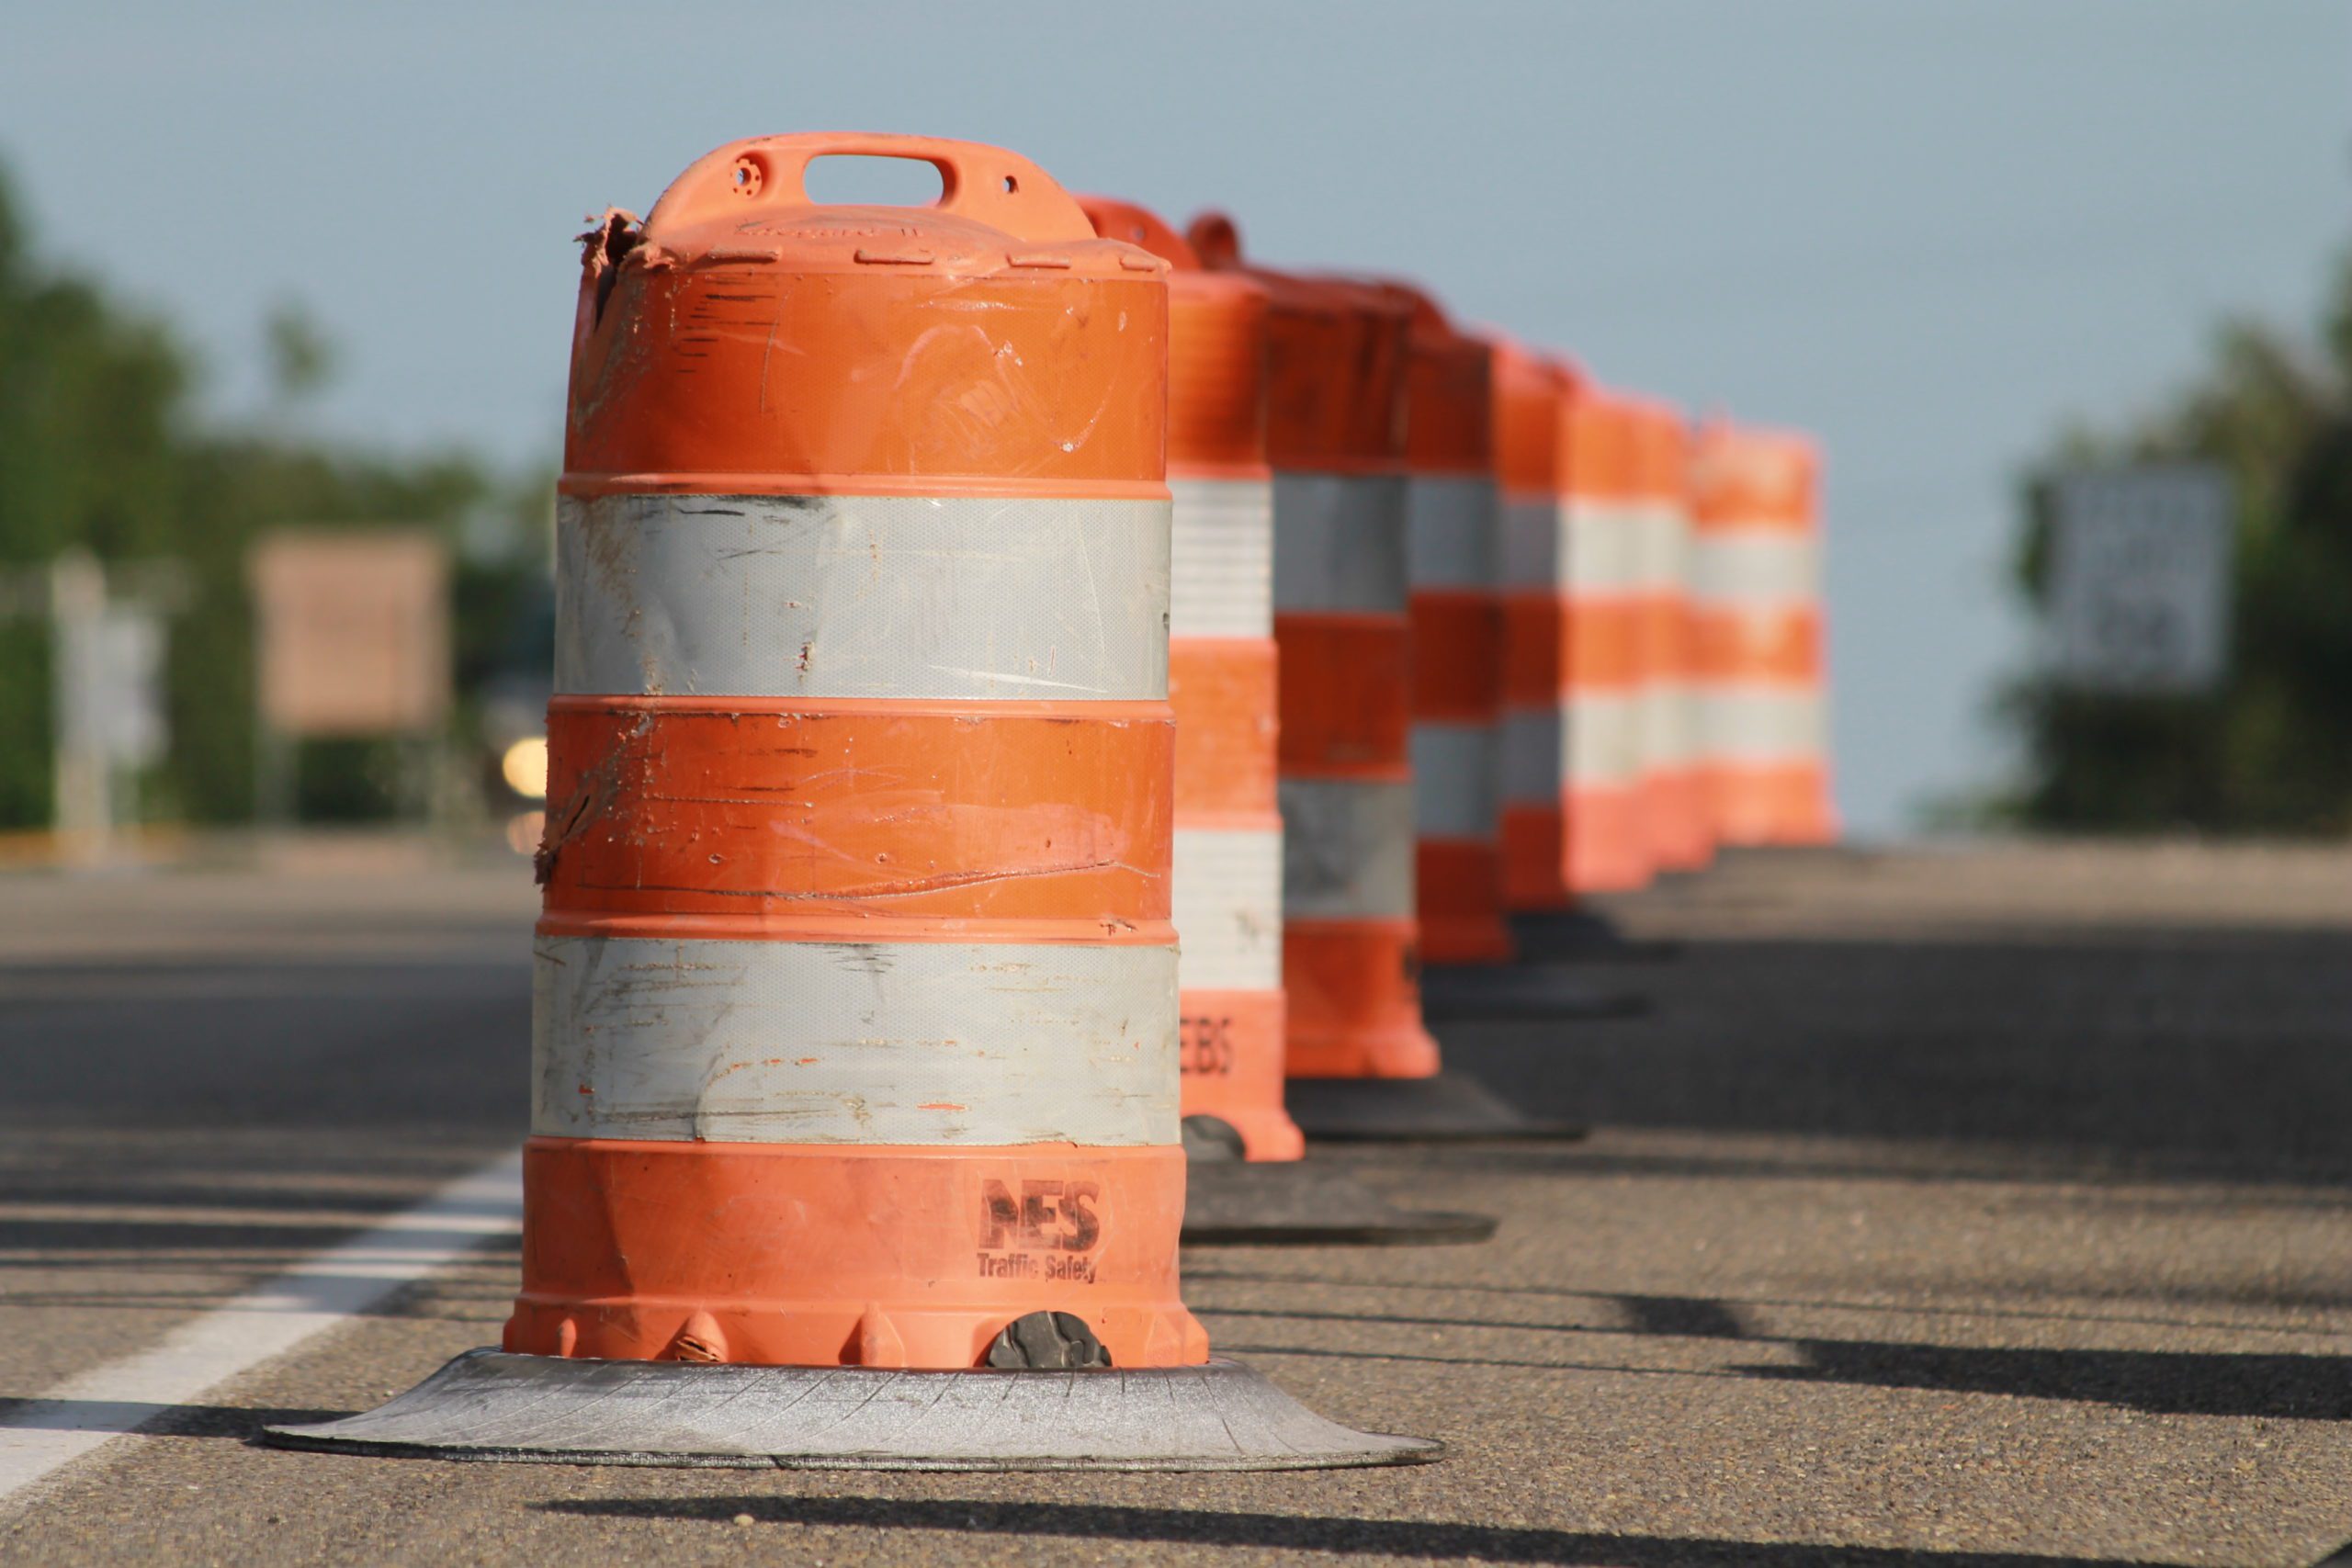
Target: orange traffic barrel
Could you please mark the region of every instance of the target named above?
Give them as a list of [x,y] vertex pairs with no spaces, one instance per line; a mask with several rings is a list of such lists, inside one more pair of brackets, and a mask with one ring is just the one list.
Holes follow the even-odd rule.
[[1277,658],[1272,618],[1272,491],[1265,430],[1268,300],[1265,288],[1242,275],[1205,270],[1189,243],[1154,213],[1130,202],[1080,197],[1099,234],[1137,245],[1170,263],[1167,474],[1172,502],[1168,690],[1176,720],[1172,902],[1180,947],[1182,1112],[1196,1141],[1229,1131],[1250,1161],[1297,1160],[1305,1139],[1283,1108],[1285,1013],[1282,953],[1282,823],[1277,798]]
[[1545,541],[1557,532],[1561,438],[1559,406],[1573,374],[1562,364],[1513,341],[1498,342],[1491,367],[1492,413],[1500,511],[1497,567],[1504,628],[1504,660],[1498,813],[1504,903],[1524,927],[1528,911],[1553,912],[1573,903],[1562,869],[1559,772],[1548,733],[1556,697],[1556,597],[1541,566]]
[[[1426,1077],[1438,1072],[1438,1048],[1422,1024],[1419,997],[1405,503],[1406,378],[1412,309],[1403,298],[1371,284],[1250,268],[1270,293],[1268,449],[1273,471],[1274,622],[1280,658],[1279,797],[1283,823],[1283,976],[1288,1001],[1287,1070],[1292,1078]],[[1196,218],[1191,235],[1204,262],[1222,270],[1241,267],[1238,235],[1227,219]]]
[[1516,377],[1518,389],[1551,424],[1551,494],[1508,508],[1504,534],[1506,684],[1502,775],[1506,901],[1512,909],[1537,912],[1572,909],[1586,895],[1638,889],[1651,874],[1641,782],[1637,599],[1630,577],[1635,502],[1628,406],[1574,369],[1564,366]]
[[1283,822],[1283,976],[1289,1013],[1287,1109],[1309,1137],[1461,1138],[1554,1134],[1465,1077],[1441,1072],[1438,1045],[1422,1022],[1412,752],[1412,624],[1408,596],[1407,424],[1415,302],[1395,285],[1244,266],[1238,230],[1221,214],[1194,219],[1187,236],[1211,269],[1245,271],[1270,293],[1268,449],[1274,478],[1274,622],[1280,665],[1279,797]]
[[[558,636],[534,1001],[532,1134],[524,1147],[523,1286],[492,1362],[444,1369],[447,1389],[539,1433],[531,1458],[621,1443],[675,1458],[749,1450],[780,1463],[1239,1465],[1380,1462],[1423,1450],[1320,1424],[1246,1371],[1216,1361],[1177,1285],[1185,1163],[1179,1138],[1176,945],[1170,917],[1173,726],[1166,694],[1170,502],[1164,480],[1167,264],[1098,236],[1078,205],[1034,164],[993,147],[919,138],[814,134],[740,141],[692,164],[639,224],[616,212],[590,238],[578,309],[558,524]],[[806,194],[808,164],[833,154],[914,158],[939,171],[942,195],[928,208],[823,207]],[[895,1408],[846,1456],[843,1434],[876,1402]],[[1319,1461],[1283,1446],[1302,1416]],[[440,1449],[499,1426],[482,1416]],[[628,1363],[691,1375],[610,1374]]]
[[1698,735],[1708,809],[1719,841],[1735,845],[1804,845],[1828,842],[1837,836],[1826,747],[1817,451],[1805,436],[1713,421],[1700,428],[1691,474],[1694,495],[1692,668],[1698,696]]
[[1690,599],[1690,441],[1687,424],[1673,406],[1650,400],[1627,400],[1631,429],[1630,482],[1635,502],[1630,580],[1634,614],[1641,794],[1645,840],[1655,870],[1689,873],[1705,867],[1714,846],[1697,751]]
[[1491,342],[1457,330],[1428,295],[1410,291],[1414,312],[1407,379],[1407,533],[1413,653],[1411,754],[1417,831],[1416,879],[1422,959],[1432,964],[1494,964],[1510,961],[1514,946],[1502,917],[1498,815],[1503,619],[1498,592],[1500,520],[1492,416]]

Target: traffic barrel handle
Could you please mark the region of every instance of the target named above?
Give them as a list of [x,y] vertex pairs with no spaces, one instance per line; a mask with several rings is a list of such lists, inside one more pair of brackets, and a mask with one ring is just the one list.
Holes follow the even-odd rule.
[[1200,271],[1204,264],[1193,246],[1171,225],[1148,208],[1114,197],[1089,195],[1076,197],[1100,237],[1125,242],[1162,257],[1182,272]]
[[1220,211],[1209,210],[1196,215],[1187,228],[1186,238],[1204,265],[1215,270],[1224,270],[1238,266],[1240,259],[1240,237],[1238,224],[1231,217]]
[[648,220],[684,223],[717,220],[739,214],[794,211],[836,205],[814,200],[805,188],[808,164],[829,156],[864,156],[909,160],[931,164],[942,177],[942,194],[929,208],[1035,243],[1092,241],[1096,231],[1078,202],[1045,171],[1027,159],[1001,148],[932,137],[878,132],[808,132],[739,141],[707,154],[686,169],[660,197]]

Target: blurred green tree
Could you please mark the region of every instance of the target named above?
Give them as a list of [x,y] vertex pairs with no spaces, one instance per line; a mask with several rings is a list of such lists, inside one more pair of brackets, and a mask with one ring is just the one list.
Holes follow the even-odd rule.
[[[114,304],[95,281],[37,261],[22,216],[0,171],[0,563],[16,613],[0,616],[0,829],[41,825],[51,817],[51,694],[47,626],[28,585],[59,550],[79,545],[107,562],[165,558],[180,562],[193,592],[170,624],[167,671],[171,750],[141,788],[149,816],[209,823],[245,819],[254,806],[253,626],[243,562],[254,536],[271,527],[424,524],[475,547],[457,552],[455,607],[460,678],[476,680],[546,566],[544,540],[534,543],[529,521],[545,513],[545,476],[506,483],[464,453],[403,457],[353,452],[293,434],[282,416],[332,377],[334,347],[296,304],[280,304],[264,325],[275,416],[255,430],[209,428],[198,418],[193,360],[164,325]],[[356,763],[339,752],[321,757],[323,795],[306,786],[305,804],[324,816],[376,815],[390,807],[389,784],[363,753]]]
[[2051,546],[2050,477],[2061,468],[2090,464],[2193,459],[2218,463],[2233,477],[2238,498],[2230,670],[2219,690],[2192,697],[2118,697],[2066,690],[2039,672],[2009,685],[2000,709],[2025,742],[2028,766],[2020,787],[1995,806],[1996,817],[2025,825],[2070,830],[2340,834],[2352,829],[2352,261],[2339,267],[2317,342],[2297,342],[2254,322],[2230,322],[2221,333],[2211,367],[2155,415],[2119,431],[2072,430],[2057,442],[2027,484],[2014,579],[2037,612],[2045,605]]

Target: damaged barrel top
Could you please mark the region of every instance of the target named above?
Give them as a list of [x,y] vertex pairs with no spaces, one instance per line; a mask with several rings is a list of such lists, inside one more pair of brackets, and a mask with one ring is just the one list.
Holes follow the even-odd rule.
[[[1166,262],[1138,247],[1099,237],[1079,204],[1031,162],[1005,151],[915,136],[755,138],[711,152],[681,174],[642,221],[616,209],[588,237],[574,344],[563,492],[580,497],[622,491],[929,494],[952,479],[958,493],[1162,499],[1163,400],[1136,391],[1162,378],[1166,352]],[[939,168],[943,195],[933,208],[828,207],[810,202],[803,180],[809,162],[822,155],[913,157]]]

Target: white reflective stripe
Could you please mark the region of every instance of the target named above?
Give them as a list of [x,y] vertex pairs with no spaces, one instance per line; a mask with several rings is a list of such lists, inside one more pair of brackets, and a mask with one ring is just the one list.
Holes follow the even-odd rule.
[[1501,740],[1496,726],[1417,721],[1410,731],[1417,837],[1423,839],[1489,840],[1496,837]]
[[1615,502],[1595,502],[1571,497],[1549,505],[1518,502],[1506,507],[1503,524],[1503,580],[1510,587],[1552,587],[1565,595],[1614,593],[1633,583],[1637,536],[1642,526],[1643,509]]
[[1562,794],[1562,756],[1557,713],[1547,710],[1507,712],[1501,728],[1499,794],[1506,805],[1556,806]]
[[1360,476],[1277,471],[1273,480],[1274,550],[1274,602],[1278,611],[1401,613],[1407,608],[1405,481],[1402,476]]
[[1284,778],[1277,782],[1284,829],[1283,896],[1284,919],[1409,919],[1415,911],[1413,792],[1412,784]]
[[546,1135],[807,1144],[1137,1145],[1176,1143],[1178,1087],[1176,960],[1173,947],[899,942],[860,943],[550,937],[535,947],[533,1132]]
[[1641,511],[1617,502],[1596,503],[1571,499],[1559,509],[1563,568],[1558,581],[1564,589],[1575,594],[1617,592],[1632,585],[1636,536],[1641,525]]
[[1272,636],[1272,491],[1268,480],[1170,479],[1172,508],[1170,635],[1177,637],[1265,638]]
[[1826,754],[1826,716],[1822,695],[1815,688],[1781,684],[1712,685],[1700,691],[1697,704],[1700,749],[1706,761],[1747,763],[1816,761]]
[[1498,566],[1500,515],[1496,485],[1487,477],[1409,477],[1407,491],[1408,581],[1415,588],[1487,588],[1495,582]]
[[1581,694],[1564,700],[1560,707],[1508,714],[1503,728],[1501,795],[1508,803],[1553,805],[1571,791],[1633,784],[1642,773],[1640,694],[1636,692]]
[[1279,829],[1249,830],[1188,829],[1179,826],[1174,834],[1172,903],[1180,950],[1179,984],[1183,990],[1276,990],[1282,987],[1283,835]]
[[1821,561],[1819,540],[1815,536],[1777,529],[1739,532],[1702,532],[1694,536],[1690,550],[1690,581],[1694,600],[1751,606],[1811,604],[1819,595]]
[[1165,697],[1170,503],[1123,500],[633,494],[560,501],[557,535],[556,691],[567,694],[885,698],[1151,700]]
[[1640,696],[1641,752],[1645,768],[1652,772],[1677,769],[1689,763],[1696,754],[1697,713],[1694,692],[1686,682],[1660,681],[1645,685]]
[[1540,501],[1509,500],[1502,508],[1499,570],[1502,583],[1507,587],[1552,589],[1557,585],[1557,502],[1548,499]]
[[1646,596],[1682,592],[1690,570],[1690,528],[1687,514],[1678,506],[1653,502],[1632,513],[1630,550],[1624,586],[1631,592]]

